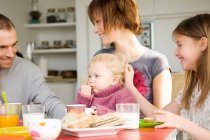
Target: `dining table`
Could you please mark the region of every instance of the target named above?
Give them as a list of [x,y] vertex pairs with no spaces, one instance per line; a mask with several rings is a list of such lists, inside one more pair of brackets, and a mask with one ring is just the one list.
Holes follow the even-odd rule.
[[[79,137],[68,134],[63,130],[61,130],[61,132],[57,139],[55,140],[182,140],[183,138],[183,134],[179,129],[173,128],[163,128],[145,127],[140,127],[142,128],[134,129],[121,129],[117,134],[109,135],[102,135],[104,134],[97,136]],[[0,134],[0,140],[2,139],[11,140],[30,140],[32,139],[27,136],[23,136],[5,135]],[[19,124],[21,126],[23,125],[22,121],[20,121]]]
[[[175,128],[164,128],[160,129],[152,128],[138,128],[140,129],[130,130],[126,129],[124,130],[120,130],[119,133],[118,133],[114,135],[103,135],[99,136],[83,137],[76,137],[65,133],[62,130],[59,136],[56,140],[182,140],[182,132]],[[0,135],[0,139],[5,140],[31,140],[31,139],[25,136],[20,136],[4,135]]]
[[182,135],[180,131],[178,129],[174,128],[164,128],[160,129],[154,128],[138,128],[140,129],[135,129],[133,130],[127,129],[119,131],[120,132],[115,135],[100,136],[90,137],[77,137],[66,134],[62,131],[60,135],[56,140],[181,140]]

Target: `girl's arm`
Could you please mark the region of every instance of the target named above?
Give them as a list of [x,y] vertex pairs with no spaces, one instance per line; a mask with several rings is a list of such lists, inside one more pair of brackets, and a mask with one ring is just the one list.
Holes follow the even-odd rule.
[[133,71],[132,66],[128,65],[127,65],[125,69],[125,78],[126,76],[125,82],[126,80],[125,84],[131,91],[135,97],[137,102],[140,104],[140,108],[141,110],[145,115],[146,116],[154,116],[155,120],[155,121],[162,122],[164,123],[156,126],[156,128],[173,127],[178,128],[178,129],[187,133],[193,137],[195,139],[210,139],[210,131],[207,130],[182,117],[178,115],[180,111],[180,108],[178,104],[174,101],[170,103],[165,107],[164,106],[164,110],[157,110],[158,108],[153,105],[144,98],[135,87],[132,80],[133,78],[133,74],[132,76]]
[[194,123],[180,116],[166,111],[160,110],[155,110],[154,113],[156,117],[155,118],[156,122],[157,121],[165,123],[161,125],[157,125],[155,128],[173,127],[177,128],[182,131],[187,133],[195,139],[201,139],[203,140],[210,139],[210,131],[201,127]]
[[159,74],[153,79],[153,105],[160,109],[164,107],[171,102],[172,85],[171,75],[169,69],[167,69],[163,71]]

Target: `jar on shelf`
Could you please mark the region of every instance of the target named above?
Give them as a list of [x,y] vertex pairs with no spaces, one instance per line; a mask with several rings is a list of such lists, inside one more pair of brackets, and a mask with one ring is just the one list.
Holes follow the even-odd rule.
[[47,11],[47,15],[46,19],[47,23],[53,23],[57,22],[57,17],[55,8],[49,8]]
[[42,41],[41,44],[41,48],[46,49],[50,48],[49,47],[49,41]]
[[58,17],[58,22],[66,22],[65,8],[59,8],[57,9]]
[[66,18],[67,22],[74,22],[75,20],[75,8],[73,7],[70,7],[66,8]]
[[64,46],[64,48],[74,48],[75,47],[74,40],[66,40]]
[[61,41],[59,40],[54,40],[53,43],[53,48],[61,48]]

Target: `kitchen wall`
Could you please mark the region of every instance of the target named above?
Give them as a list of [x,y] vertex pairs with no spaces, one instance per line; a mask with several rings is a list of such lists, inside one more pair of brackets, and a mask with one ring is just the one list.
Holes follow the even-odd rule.
[[[199,13],[206,12],[210,12],[210,0],[203,0],[201,1],[195,0],[137,0],[138,2],[141,17],[143,21],[152,21],[154,24],[154,49],[166,55],[168,59],[171,66],[172,71],[177,72],[182,71],[181,67],[178,61],[174,56],[175,45],[172,39],[171,34],[176,25],[183,19],[192,15]],[[29,30],[24,27],[26,23],[30,20],[29,14],[30,8],[30,0],[23,0],[19,1],[9,0],[1,0],[1,6],[0,4],[1,13],[6,15],[13,20],[16,26],[19,41],[18,45],[18,49],[25,54],[26,47],[27,41],[33,40],[34,36]],[[92,0],[76,0],[77,9],[77,18],[85,18],[86,26],[83,21],[82,23],[77,22],[77,28],[81,28],[77,32],[77,40],[82,40],[82,38],[88,34],[88,40],[89,46],[88,48],[84,41],[82,45],[78,50],[84,52],[80,52],[78,56],[79,57],[83,56],[86,62],[87,58],[91,57],[97,49],[99,49],[100,42],[99,42],[97,37],[93,32],[91,23],[87,23],[88,21],[88,16],[83,12],[86,12],[86,9],[81,9],[84,2],[88,7],[88,3]],[[43,9],[44,5],[48,5],[48,8],[56,3],[54,2],[50,3],[44,0],[40,0],[39,8]],[[78,63],[78,67],[82,67],[81,74],[85,73],[85,63]],[[41,18],[43,20],[44,15],[42,15]],[[55,4],[59,5],[60,1]],[[85,34],[85,30],[88,32]],[[95,41],[97,43],[91,43]],[[66,2],[65,0],[61,2]],[[88,52],[88,54],[84,53]]]
[[[177,24],[185,18],[195,15],[195,14],[207,12],[210,13],[210,0],[204,0],[200,1],[194,0],[137,0],[142,21],[143,22],[152,22],[154,26],[154,47],[153,49],[158,51],[166,55],[170,64],[172,72],[181,72],[182,70],[181,66],[179,62],[176,58],[174,54],[175,50],[175,44],[172,39],[172,35],[171,34],[173,30],[177,25]],[[78,65],[78,75],[84,75],[86,72],[86,66],[89,58],[93,56],[96,51],[101,48],[99,37],[93,32],[93,27],[88,18],[86,13],[88,5],[91,0],[76,0],[76,7],[81,7],[76,9],[77,15],[77,35],[78,51],[78,61],[82,61],[82,65]],[[83,58],[79,57],[83,55]]]
[[171,68],[173,72],[178,72],[182,71],[181,66],[179,63],[179,61],[175,58],[174,54],[175,48],[175,43],[173,42],[171,33],[178,23],[185,18],[195,15],[195,14],[207,12],[210,13],[210,0],[200,0],[202,1],[194,0],[138,0],[139,6],[140,14],[142,18],[142,21],[150,21],[154,23],[154,50],[156,50],[166,55],[169,61]]
[[[175,44],[172,39],[171,34],[173,30],[180,21],[187,17],[200,13],[206,12],[210,13],[210,0],[200,0],[202,1],[194,0],[137,0],[139,5],[140,14],[143,21],[149,21],[154,23],[154,49],[166,55],[169,61],[171,68],[173,72],[178,72],[182,71],[181,67],[178,60],[174,57]],[[91,0],[75,0],[73,3],[72,0],[54,0],[50,2],[46,0],[40,0],[39,8],[43,10],[46,5],[49,7],[55,5],[60,6],[58,5],[64,2],[67,3],[69,2],[76,6],[76,28],[77,50],[77,67],[78,83],[80,83],[80,79],[79,77],[86,74],[86,69],[87,63],[89,59],[101,46],[100,40],[96,34],[94,34],[92,24],[89,20],[87,14],[87,9],[88,5]],[[1,0],[0,9],[1,9],[1,13],[6,15],[13,20],[16,26],[19,41],[18,48],[21,52],[25,54],[26,50],[26,46],[27,42],[33,40],[35,36],[30,29],[25,28],[25,24],[30,20],[29,14],[30,8],[30,0]],[[70,86],[65,84],[61,85],[61,83],[59,84],[51,83],[50,86],[60,97],[66,101],[64,102],[69,102],[68,98],[73,98],[69,94],[72,90],[76,90],[75,85]],[[40,18],[43,20],[44,15]]]
[[25,24],[29,19],[28,10],[29,12],[30,3],[29,5],[29,0],[1,0],[0,9],[0,13],[5,15],[11,19],[14,23],[16,27],[16,29],[18,36],[18,49],[22,52],[24,52],[25,46],[26,48],[27,40],[32,40],[30,39],[34,36],[33,35],[29,35],[29,33],[24,26]]

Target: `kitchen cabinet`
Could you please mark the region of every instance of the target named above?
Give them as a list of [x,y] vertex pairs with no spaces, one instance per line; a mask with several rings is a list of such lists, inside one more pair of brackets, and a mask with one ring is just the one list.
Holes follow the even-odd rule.
[[[75,37],[75,33],[76,35],[75,29],[76,25],[75,22],[65,22],[63,23],[49,23],[31,24],[27,24],[26,27],[27,28],[31,29],[35,35],[34,40],[35,44],[36,44],[34,48],[36,48],[32,50],[32,54],[33,62],[38,65],[39,65],[40,58],[44,56],[47,60],[48,63],[47,68],[50,70],[56,70],[60,71],[67,70],[75,70],[77,69],[76,60],[76,46],[67,48],[63,47],[65,43],[66,40],[76,40]],[[57,40],[61,41],[61,46],[55,48],[53,42],[55,41]],[[42,42],[46,41],[49,42],[49,47],[43,49]],[[67,81],[69,80],[65,80],[63,81]],[[58,80],[61,81],[63,80]]]
[[[40,59],[44,57],[47,61],[47,70],[56,70],[60,72],[63,71],[70,70],[77,71],[77,45],[71,46],[64,46],[67,40],[72,40],[76,43],[76,21],[61,22],[59,21],[51,23],[47,23],[48,9],[53,8],[57,11],[59,9],[63,8],[67,9],[69,7],[75,7],[75,0],[38,0],[38,10],[40,11],[41,15],[40,19],[40,23],[30,23],[30,18],[24,26],[27,31],[30,38],[27,42],[35,42],[35,50],[32,49],[32,62],[39,66]],[[77,83],[77,78],[64,78],[60,75],[57,76],[49,76],[45,77],[48,84],[50,88],[57,96],[63,100],[65,104],[73,103],[76,91]],[[60,41],[62,45],[54,45],[54,41]],[[44,46],[42,42],[48,42],[48,47]],[[56,15],[59,13],[55,13]]]
[[[65,22],[61,23],[50,23],[30,24],[26,24],[25,27],[29,29],[34,36],[33,40],[35,43],[35,49],[32,50],[32,60],[35,64],[39,65],[40,60],[43,56],[47,61],[47,69],[50,70],[56,70],[60,72],[62,71],[69,70],[77,70],[76,58],[77,54],[77,46],[70,48],[66,48],[62,47],[66,40],[76,40],[76,26],[75,22]],[[65,104],[68,104],[73,102],[75,97],[77,81],[76,78],[63,78],[59,75],[60,76],[49,76],[45,77],[47,82],[49,86],[57,96],[63,100]],[[55,40],[59,40],[62,42],[60,48],[54,48],[53,45],[53,41]],[[44,41],[48,41],[49,43],[49,48],[42,48],[42,42]]]

